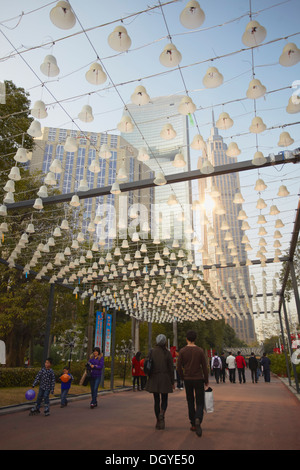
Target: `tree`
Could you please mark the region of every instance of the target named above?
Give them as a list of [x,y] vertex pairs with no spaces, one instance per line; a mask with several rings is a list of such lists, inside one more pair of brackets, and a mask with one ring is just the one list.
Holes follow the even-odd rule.
[[30,101],[28,98],[29,94],[22,88],[18,87],[11,81],[5,81],[5,86],[6,90],[5,97],[5,103],[0,105],[0,156],[1,154],[0,167],[1,171],[10,169],[13,155],[20,146],[29,150],[33,149],[34,141],[32,137],[27,132],[33,119],[29,116],[30,112]]
[[[295,251],[293,261],[295,272],[297,283],[298,286],[300,282],[300,241],[298,240]],[[291,274],[289,273],[288,279],[286,285],[284,294],[287,301],[289,302],[291,298],[292,293],[294,292]],[[280,272],[280,281],[283,282],[284,277],[287,265],[287,262],[283,262],[282,268]]]

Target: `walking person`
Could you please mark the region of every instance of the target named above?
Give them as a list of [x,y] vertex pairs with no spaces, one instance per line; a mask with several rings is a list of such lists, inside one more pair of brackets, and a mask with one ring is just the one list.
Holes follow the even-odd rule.
[[167,340],[165,335],[159,334],[156,338],[156,346],[151,350],[152,362],[152,366],[151,373],[147,381],[146,389],[149,393],[153,393],[154,401],[154,410],[156,418],[156,429],[161,430],[165,428],[165,416],[168,405],[168,394],[173,392],[175,387],[174,380],[173,358],[170,352],[167,348]]
[[229,374],[229,379],[231,383],[236,383],[236,363],[235,358],[232,354],[232,352],[230,352],[228,357],[226,359],[226,364],[228,368]]
[[39,382],[39,391],[36,402],[35,406],[31,409],[30,414],[39,414],[42,401],[44,400],[44,412],[45,416],[49,416],[50,412],[50,402],[49,397],[50,393],[54,395],[54,390],[56,381],[54,372],[51,367],[52,366],[52,362],[51,358],[47,358],[45,362],[45,366],[38,372],[34,380],[32,387],[33,389]]
[[222,363],[220,357],[215,353],[212,359],[211,364],[211,370],[212,370],[216,380],[216,383],[219,383],[221,368],[222,370]]
[[147,381],[147,377],[144,371],[144,364],[145,358],[143,354],[142,357],[140,361],[140,370],[141,390],[145,390],[146,383]]
[[67,396],[69,392],[71,385],[72,380],[74,379],[72,375],[70,374],[69,369],[68,367],[64,367],[62,376],[60,377],[61,383],[61,408],[65,407],[68,403]]
[[241,354],[239,350],[238,353],[235,359],[237,367],[239,380],[240,385],[242,382],[245,383],[246,383],[245,375],[245,371],[246,363],[244,358]]
[[220,357],[222,365],[220,372],[220,380],[224,383],[225,383],[226,373],[226,360],[224,352],[222,352]]
[[270,369],[271,361],[267,356],[265,352],[264,352],[262,357],[261,360],[261,364],[263,371],[264,381],[266,382],[270,382]]
[[196,331],[191,330],[186,333],[186,339],[187,345],[180,350],[177,362],[177,369],[180,377],[184,382],[187,403],[188,405],[188,414],[191,425],[191,430],[196,432],[199,437],[202,435],[202,430],[201,425],[203,420],[205,387],[206,389],[209,383],[207,362],[204,353],[203,349],[196,345],[195,343],[197,336]]
[[252,352],[250,357],[249,360],[249,368],[251,372],[251,375],[252,383],[257,383],[258,378],[257,373],[258,366],[258,362],[254,354],[254,352]]
[[90,409],[97,407],[97,400],[98,390],[100,383],[104,366],[104,359],[103,355],[100,351],[100,347],[95,347],[91,356],[86,366],[90,369],[90,380],[91,394],[91,398]]
[[140,374],[141,370],[140,368],[141,352],[137,352],[135,356],[133,357],[132,362],[132,367],[133,387],[133,391],[135,391],[135,387],[137,383],[137,390],[140,390]]

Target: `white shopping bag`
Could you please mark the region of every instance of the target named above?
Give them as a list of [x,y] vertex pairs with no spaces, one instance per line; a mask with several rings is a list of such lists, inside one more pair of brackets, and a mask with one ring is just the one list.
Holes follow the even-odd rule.
[[213,395],[213,391],[210,387],[206,390],[205,391],[205,410],[207,413],[211,413],[214,412],[214,402]]

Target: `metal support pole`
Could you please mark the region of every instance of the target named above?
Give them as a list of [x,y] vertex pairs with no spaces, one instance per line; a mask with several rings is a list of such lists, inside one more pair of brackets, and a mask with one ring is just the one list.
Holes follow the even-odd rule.
[[292,280],[293,290],[294,290],[294,294],[296,305],[298,316],[298,321],[300,324],[300,302],[299,293],[298,289],[296,276],[294,267],[294,263],[293,261],[289,261],[290,272]]
[[92,353],[92,352],[94,345],[94,338],[93,334],[94,330],[94,297],[91,297],[90,300],[89,308],[88,325],[87,336],[88,334],[87,353],[87,359],[89,359],[89,358]]
[[42,364],[42,368],[44,365],[46,360],[49,355],[50,332],[51,330],[52,315],[54,299],[54,295],[55,287],[54,283],[50,283],[50,289],[48,307],[47,317],[46,321],[46,325],[44,343],[43,359]]
[[[290,360],[291,360],[292,354],[292,346],[291,342],[290,331],[288,321],[287,312],[284,297],[283,299],[283,306],[285,319],[287,332],[288,338],[289,347],[290,355]],[[295,364],[292,361],[291,362],[294,374],[295,382],[297,393],[299,393],[299,386],[297,372]]]
[[114,376],[115,356],[115,347],[116,327],[116,309],[115,306],[113,310],[112,321],[112,330],[111,349],[111,376],[110,387],[112,391],[114,388]]
[[279,317],[281,332],[283,345],[285,358],[286,363],[286,367],[289,383],[290,387],[291,385],[291,380],[290,369],[288,360],[286,344],[284,334],[283,325],[282,320],[281,311],[279,311]]
[[177,326],[177,322],[174,318],[173,323],[173,346],[175,346],[177,350],[178,348],[178,341]]

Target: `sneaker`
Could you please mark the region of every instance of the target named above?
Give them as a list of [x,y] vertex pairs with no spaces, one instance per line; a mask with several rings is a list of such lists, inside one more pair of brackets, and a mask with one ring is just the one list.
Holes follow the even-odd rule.
[[195,421],[196,432],[197,436],[201,437],[202,435],[202,430],[199,418],[196,418]]
[[195,425],[191,425],[190,430],[194,432],[196,431],[196,426]]

